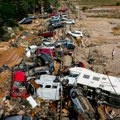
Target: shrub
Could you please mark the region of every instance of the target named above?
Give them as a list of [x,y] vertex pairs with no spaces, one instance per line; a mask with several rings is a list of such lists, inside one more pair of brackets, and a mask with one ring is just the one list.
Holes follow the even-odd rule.
[[86,11],[88,8],[89,7],[83,6],[82,9],[84,11]]
[[117,1],[116,6],[120,6],[120,2],[118,2]]

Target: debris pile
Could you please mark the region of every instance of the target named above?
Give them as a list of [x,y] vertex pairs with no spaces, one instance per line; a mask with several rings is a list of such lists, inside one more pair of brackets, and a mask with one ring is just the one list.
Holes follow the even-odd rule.
[[[119,78],[102,74],[95,72],[93,68],[91,70],[91,66],[95,64],[102,64],[106,62],[106,58],[100,56],[103,56],[96,50],[93,51],[90,56],[85,56],[84,48],[88,47],[85,40],[84,35],[81,31],[76,30],[72,31],[67,29],[66,25],[74,25],[75,21],[68,18],[68,8],[61,10],[53,16],[52,14],[49,16],[48,15],[35,17],[33,16],[25,18],[18,22],[22,26],[27,27],[27,30],[22,32],[19,36],[9,41],[8,47],[4,48],[2,53],[0,53],[1,57],[0,64],[0,109],[0,119],[5,120],[12,119],[10,120],[25,118],[29,120],[33,119],[38,120],[58,120],[71,119],[94,120],[103,119],[101,120],[120,118],[119,111],[120,106],[119,102],[120,98],[120,88]],[[44,19],[45,24],[39,23],[41,21],[41,17]],[[45,30],[40,30],[40,24]],[[82,58],[84,58],[85,63],[81,62]],[[52,18],[46,19],[51,16],[52,15]],[[32,26],[32,29],[28,28]]]

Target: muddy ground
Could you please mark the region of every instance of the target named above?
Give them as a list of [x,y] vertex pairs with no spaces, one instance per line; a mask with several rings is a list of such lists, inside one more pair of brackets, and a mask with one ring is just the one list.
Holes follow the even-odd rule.
[[[96,71],[103,73],[107,72],[107,74],[120,77],[120,63],[119,65],[120,57],[120,28],[116,30],[115,28],[120,25],[120,19],[118,18],[112,18],[90,17],[85,17],[89,15],[89,12],[84,12],[86,13],[80,12],[80,18],[76,20],[77,24],[76,24],[74,29],[75,29],[83,31],[83,32],[85,36],[83,39],[83,42],[85,39],[86,47],[82,48],[85,50],[85,56],[91,56],[94,57],[95,61],[95,62],[93,65]],[[112,57],[112,52],[113,48],[115,50],[115,54],[113,60]],[[116,9],[118,13],[116,15],[119,13],[120,9],[120,7],[115,8],[114,6],[115,11]],[[113,9],[113,6],[112,9],[110,6],[109,10],[107,7],[107,11],[110,10],[110,14]],[[79,56],[77,56],[77,59],[81,59],[79,54]],[[104,12],[100,13],[100,11],[99,10],[99,14],[101,14]],[[101,9],[103,9],[102,7]],[[85,58],[87,57],[83,57]],[[104,70],[105,68],[105,72]]]

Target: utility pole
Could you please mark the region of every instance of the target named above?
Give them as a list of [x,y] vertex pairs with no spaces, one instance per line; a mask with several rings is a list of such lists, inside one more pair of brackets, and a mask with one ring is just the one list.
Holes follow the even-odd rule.
[[80,13],[79,9],[79,5],[76,5],[77,17],[79,20],[79,15]]
[[66,23],[64,23],[63,33],[63,37],[65,40],[66,36]]

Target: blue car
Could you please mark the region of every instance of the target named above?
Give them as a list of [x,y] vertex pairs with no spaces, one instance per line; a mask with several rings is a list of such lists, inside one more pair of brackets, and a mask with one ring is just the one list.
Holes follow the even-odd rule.
[[73,49],[74,50],[75,49],[75,45],[69,40],[60,40],[56,42],[55,41],[55,46],[63,45],[65,48],[69,49]]
[[65,24],[63,23],[65,22],[59,22],[51,24],[48,25],[48,29],[51,31],[58,28],[63,28]]
[[55,17],[50,20],[48,21],[51,23],[58,22],[62,19],[59,17]]

